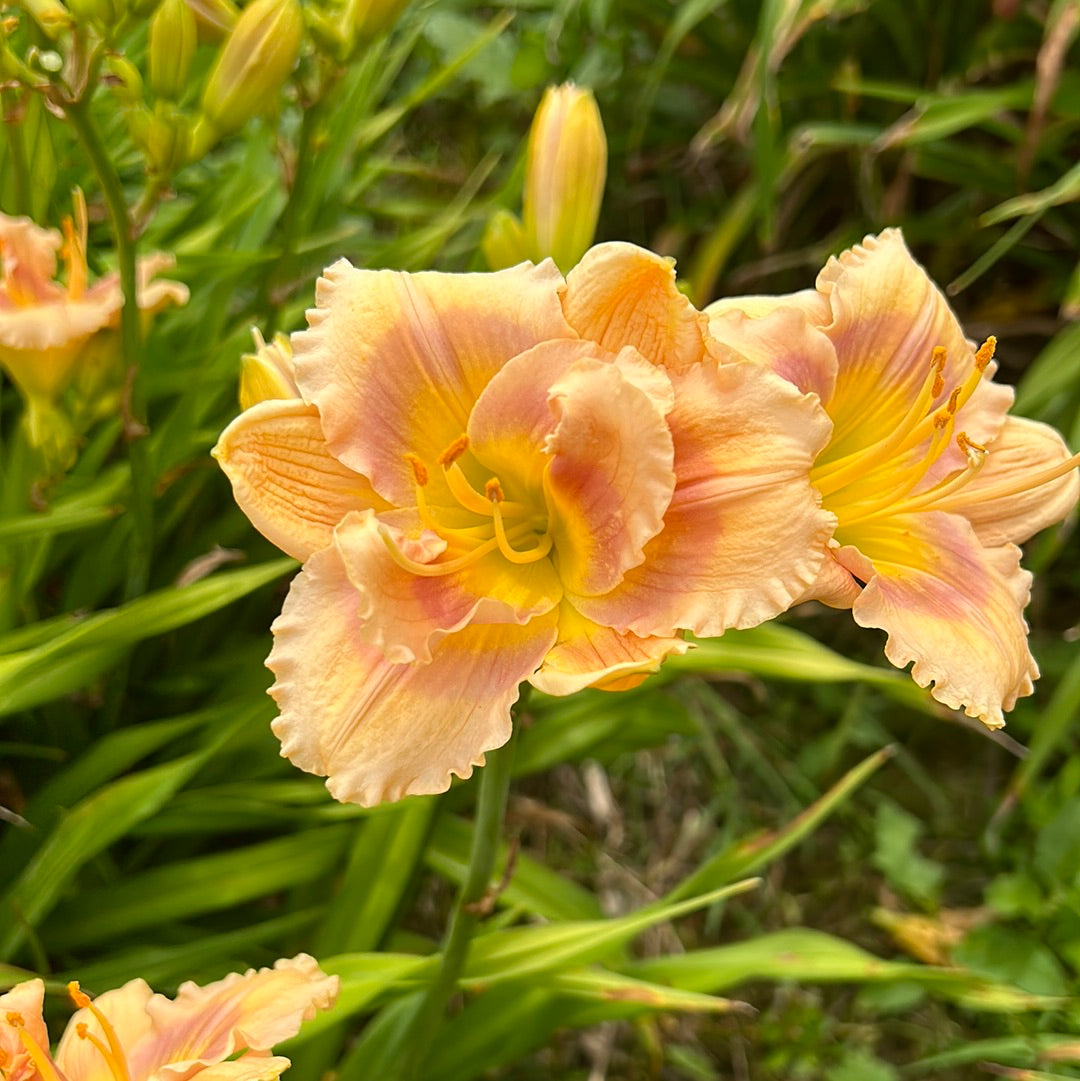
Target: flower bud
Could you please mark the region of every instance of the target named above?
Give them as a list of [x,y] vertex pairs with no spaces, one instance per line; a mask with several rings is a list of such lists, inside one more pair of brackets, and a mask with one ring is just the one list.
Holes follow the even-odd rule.
[[529,137],[523,205],[523,223],[531,258],[537,261],[550,256],[564,272],[574,266],[592,243],[601,204],[606,175],[607,147],[602,121],[592,92],[569,83],[547,89],[535,115]]
[[239,10],[231,0],[184,0],[195,16],[199,42],[217,43],[229,34],[239,18]]
[[253,116],[265,108],[286,80],[298,57],[303,31],[303,16],[297,0],[255,0],[240,13],[240,17],[221,49],[202,96],[202,113],[219,136],[237,129]]
[[117,97],[124,105],[134,105],[140,103],[143,97],[143,83],[141,74],[135,66],[122,55],[114,54],[106,57],[105,66],[108,72],[108,83]]
[[521,223],[517,217],[506,209],[499,209],[490,218],[481,241],[481,248],[490,270],[498,270],[508,268],[528,259],[530,255]]
[[345,17],[354,40],[369,41],[393,27],[410,0],[348,0],[346,7]]
[[67,7],[78,22],[83,23],[91,22],[104,27],[111,27],[120,20],[123,14],[122,5],[116,0],[67,0]]
[[256,349],[255,354],[245,354],[242,358],[239,397],[241,408],[245,410],[260,402],[270,400],[300,398],[300,393],[295,380],[292,349],[289,337],[281,333],[276,334],[272,342],[267,344],[257,328],[252,328]]
[[183,0],[164,0],[151,20],[149,32],[149,83],[154,95],[172,101],[178,101],[185,90],[196,46],[197,28],[194,14]]

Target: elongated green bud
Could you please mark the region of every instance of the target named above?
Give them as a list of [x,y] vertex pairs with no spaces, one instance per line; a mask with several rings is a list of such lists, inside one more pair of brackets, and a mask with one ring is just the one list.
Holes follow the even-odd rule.
[[303,31],[303,16],[297,0],[254,0],[241,14],[220,52],[203,92],[201,112],[219,136],[237,129],[272,102],[291,71],[298,57]]
[[185,90],[197,42],[197,29],[195,17],[185,0],[163,0],[151,21],[149,32],[149,78],[150,88],[156,96],[177,102]]

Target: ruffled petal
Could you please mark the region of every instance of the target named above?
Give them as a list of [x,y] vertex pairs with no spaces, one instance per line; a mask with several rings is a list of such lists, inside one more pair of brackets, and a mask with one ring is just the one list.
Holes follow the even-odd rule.
[[676,486],[661,533],[646,546],[644,563],[629,572],[621,584],[604,597],[570,597],[577,608],[590,620],[643,636],[673,637],[680,628],[706,636],[755,625],[782,612],[804,593],[817,576],[836,520],[820,508],[820,499],[809,483],[808,468],[830,434],[828,420],[814,396],[801,394],[791,385],[751,362],[716,365],[707,363],[673,377],[677,400],[668,421],[674,437]]
[[[935,347],[944,347],[946,356],[940,403],[970,375],[975,354],[946,300],[908,250],[898,229],[888,229],[831,259],[818,276],[817,288],[829,298],[833,319],[824,329],[835,346],[840,365],[834,392],[825,404],[836,428],[829,455],[835,459],[876,441],[908,412],[928,376]],[[979,403],[973,398],[964,422],[972,439],[992,439],[1003,420],[1009,397],[1007,391],[984,381]]]
[[676,287],[674,262],[631,244],[611,241],[591,248],[567,277],[563,304],[567,320],[582,337],[597,342],[613,353],[625,346],[634,346],[648,361],[679,371],[701,362],[708,353],[708,321]]
[[352,510],[367,508],[383,509],[387,507],[364,477],[345,466],[330,453],[323,434],[318,409],[299,400],[272,400],[256,404],[239,415],[224,431],[212,452],[231,482],[237,503],[264,537],[295,558],[303,560],[331,542],[334,527]]
[[[33,979],[18,984],[0,997],[0,1063],[8,1081],[34,1081],[38,1076],[37,1069],[19,1036],[19,1028],[23,1029],[40,1051],[48,1058],[50,1049],[48,1033],[42,1017],[44,990],[44,982],[39,979]],[[19,1026],[9,1022],[8,1017],[19,1018]]]
[[271,725],[282,742],[282,753],[301,769],[328,777],[327,786],[335,799],[370,806],[409,795],[445,792],[453,774],[467,778],[489,750],[502,745],[510,736],[510,708],[518,696],[518,684],[532,675],[555,640],[555,612],[524,625],[469,626],[443,639],[433,648],[431,664],[394,665],[362,642],[356,610],[357,595],[335,548],[327,548],[313,555],[293,583],[281,616],[273,623],[274,645],[267,663],[278,678],[271,690],[282,714]]
[[633,349],[625,349],[615,363],[579,362],[549,389],[549,399],[557,424],[546,445],[551,458],[545,480],[550,530],[554,539],[560,576],[569,593],[591,597],[607,592],[644,559],[645,546],[664,526],[664,516],[675,488],[674,447],[665,414],[667,395],[654,397],[624,375],[642,367],[642,381],[656,374]]
[[0,309],[32,303],[42,304],[59,300],[66,296],[66,291],[54,281],[57,270],[57,254],[63,246],[63,237],[58,230],[41,228],[28,218],[0,214],[0,250],[3,267],[3,285],[0,289]]
[[[181,985],[174,1001],[156,994],[143,1004],[150,1030],[136,1043],[123,1040],[133,1081],[162,1075],[179,1081],[197,1074],[200,1079],[216,1074],[203,1068],[227,1061],[245,1050],[255,1052],[237,1059],[250,1065],[247,1073],[216,1072],[223,1079],[275,1078],[279,1073],[257,1071],[273,1061],[265,1055],[273,1046],[297,1034],[303,1022],[333,1005],[339,988],[339,977],[325,975],[312,957],[302,953],[294,958],[277,961],[273,967],[232,974],[203,988],[189,982]],[[94,1003],[113,1021],[113,1014],[105,1008],[106,993]]]
[[351,468],[370,478],[375,490],[395,505],[412,504],[413,475],[404,455],[415,454],[432,469],[446,447],[465,432],[474,403],[494,374],[511,358],[546,339],[577,337],[563,317],[559,296],[564,282],[553,264],[522,265],[492,274],[407,273],[359,270],[342,259],[327,270],[316,286],[317,308],[308,312],[309,329],[293,336],[298,383],[306,399],[318,405],[331,452]]
[[529,682],[543,693],[560,696],[569,695],[589,686],[606,690],[624,690],[635,686],[658,669],[668,655],[685,653],[691,646],[680,638],[642,637],[629,633],[622,634],[610,628],[598,625],[580,615],[571,605],[565,603],[560,610],[557,641]]
[[594,343],[585,341],[557,340],[542,343],[512,359],[493,377],[476,402],[467,429],[472,453],[485,470],[499,478],[510,499],[534,501],[540,509],[544,503],[543,476],[549,461],[544,445],[557,424],[549,400],[549,390],[577,361],[610,358],[609,354]]
[[420,565],[435,566],[446,550],[446,543],[430,531],[414,529],[408,532],[367,512],[349,514],[337,528],[333,540],[357,596],[355,612],[361,623],[357,637],[366,647],[378,650],[390,664],[430,663],[432,644],[469,624],[524,623],[555,608],[562,595],[562,587],[549,559],[521,566],[511,565],[496,551],[459,572],[436,576],[418,575],[401,566],[391,555],[391,549]]
[[888,635],[885,651],[888,660],[901,669],[913,661],[912,676],[921,687],[931,686],[934,698],[952,708],[962,708],[991,727],[1003,726],[1003,710],[1010,710],[1018,698],[1031,693],[1039,671],[1027,646],[1027,625],[1022,614],[1030,593],[1031,575],[1019,566],[1020,551],[1012,545],[984,549],[969,524],[958,515],[934,512],[899,516],[875,527],[862,526],[858,548],[872,562],[875,573],[853,607],[853,617],[862,626],[884,629]]
[[[150,1075],[150,1069],[142,1069],[137,1065],[140,1046],[150,1037],[153,1023],[145,1010],[154,993],[143,979],[135,979],[114,990],[107,991],[93,999],[94,1005],[108,1020],[131,1068],[132,1081],[140,1081]],[[78,1027],[82,1024],[101,1041],[107,1043],[102,1025],[88,1008],[81,1008],[71,1016],[56,1052],[56,1061],[66,1077],[80,1081],[115,1081],[114,1075],[98,1050],[91,1042],[78,1036]]]
[[[816,393],[823,402],[829,401],[835,388],[838,365],[835,347],[816,322],[822,316],[821,305],[827,306],[819,293],[809,291],[789,297],[765,298],[730,298],[706,307],[712,336],[744,357],[768,368],[803,391]],[[774,301],[768,307],[763,301]]]
[[937,504],[938,509],[962,515],[971,523],[981,544],[992,548],[1008,543],[1021,543],[1048,526],[1062,520],[1075,506],[1080,495],[1080,478],[1075,467],[1058,477],[1038,485],[1035,478],[1052,473],[1070,460],[1070,452],[1058,432],[1046,424],[1020,417],[1009,417],[997,438],[990,444],[988,456],[980,471],[963,489]]

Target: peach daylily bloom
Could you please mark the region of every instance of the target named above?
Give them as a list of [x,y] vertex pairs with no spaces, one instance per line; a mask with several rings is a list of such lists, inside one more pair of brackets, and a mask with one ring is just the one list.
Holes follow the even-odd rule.
[[257,403],[232,422],[214,449],[241,506],[264,536],[305,563],[276,622],[270,658],[283,754],[307,771],[325,775],[335,798],[366,804],[444,790],[510,737],[510,710],[523,680],[550,694],[633,685],[671,653],[684,651],[683,630],[709,636],[762,622],[783,610],[818,576],[833,523],[808,484],[809,466],[828,436],[828,423],[816,400],[715,342],[704,318],[677,290],[670,262],[630,244],[605,244],[592,249],[564,281],[550,260],[489,274],[404,273],[360,270],[341,260],[319,281],[309,329],[292,337],[300,399]]
[[27,980],[0,997],[0,1075],[7,1081],[149,1081],[165,1077],[202,1078],[212,1081],[274,1081],[291,1064],[287,1058],[270,1055],[273,1046],[297,1034],[302,1022],[331,1007],[337,995],[339,978],[326,976],[311,957],[303,955],[277,962],[274,968],[235,974],[201,988],[193,983],[182,984],[174,1001],[153,992],[141,978],[91,1000],[74,982],[68,988],[78,1008],[70,1020],[54,1054],[50,1052],[48,1034],[42,1016],[44,985],[40,979]]
[[[81,192],[75,190],[73,219],[65,220],[63,236],[58,230],[42,229],[27,218],[0,214],[0,256],[3,278],[0,288],[0,363],[31,404],[53,402],[69,384],[76,369],[97,336],[118,326],[123,300],[117,273],[112,273],[89,285],[86,257],[87,233],[86,205]],[[156,273],[172,264],[171,258],[157,253],[139,261],[138,306],[146,316],[171,303],[183,305],[188,299],[187,286],[171,280],[151,280]],[[65,283],[56,281],[58,252],[65,268]]]
[[712,328],[802,389],[817,392],[834,424],[833,436],[815,463],[810,477],[838,521],[822,576],[808,595],[838,607],[850,607],[857,624],[887,631],[886,657],[901,669],[913,661],[912,677],[942,702],[998,728],[1018,697],[1030,694],[1039,671],[1029,651],[1023,610],[1029,600],[1031,575],[1020,567],[1017,544],[1067,515],[1080,493],[1076,464],[1058,433],[1042,423],[1007,415],[1014,391],[993,381],[993,338],[977,349],[968,341],[943,295],[909,253],[898,230],[890,229],[829,260],[814,289],[785,297],[730,298],[708,307]]

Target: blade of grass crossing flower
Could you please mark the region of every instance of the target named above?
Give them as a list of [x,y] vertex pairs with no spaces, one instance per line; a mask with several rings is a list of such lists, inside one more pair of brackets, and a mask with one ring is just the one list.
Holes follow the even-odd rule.
[[737,842],[706,861],[702,866],[677,885],[664,899],[669,902],[697,894],[759,870],[783,855],[816,829],[819,824],[839,807],[882,765],[892,756],[894,750],[890,745],[873,754],[847,773],[821,797],[781,829]]

